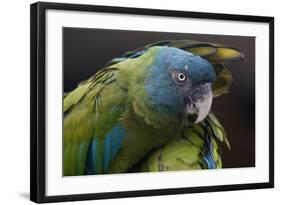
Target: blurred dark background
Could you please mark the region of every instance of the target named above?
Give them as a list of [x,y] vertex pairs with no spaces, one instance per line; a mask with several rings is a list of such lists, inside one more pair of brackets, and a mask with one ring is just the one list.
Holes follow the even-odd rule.
[[183,33],[157,32],[135,31],[96,29],[74,28],[63,28],[63,58],[64,80],[64,91],[66,92],[75,88],[79,82],[88,78],[98,71],[99,69],[103,68],[106,63],[115,57],[121,56],[124,52],[138,48],[156,41],[165,40],[176,40],[185,39],[223,44],[237,48],[245,54],[246,58],[245,62],[232,63],[228,65],[234,77],[234,82],[229,93],[214,99],[212,109],[226,130],[231,146],[230,152],[224,144],[222,147],[223,168],[246,167],[251,167],[255,166],[255,37],[242,36],[214,35]]

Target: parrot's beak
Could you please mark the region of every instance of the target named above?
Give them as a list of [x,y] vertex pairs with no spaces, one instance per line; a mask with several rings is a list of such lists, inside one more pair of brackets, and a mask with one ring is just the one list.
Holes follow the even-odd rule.
[[197,115],[197,117],[194,123],[198,123],[205,119],[209,112],[212,104],[213,95],[212,90],[212,85],[211,83],[207,83],[202,85],[201,85],[191,88],[188,95],[185,99],[186,103],[186,113],[188,114],[192,114]]

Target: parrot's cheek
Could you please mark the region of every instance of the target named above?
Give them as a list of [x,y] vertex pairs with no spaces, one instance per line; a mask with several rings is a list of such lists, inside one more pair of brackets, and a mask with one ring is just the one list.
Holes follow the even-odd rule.
[[206,83],[206,84],[198,86],[192,89],[191,90],[185,98],[186,108],[186,113],[190,115],[196,115],[196,118],[195,123],[198,123],[205,119],[209,112],[211,108],[213,96],[211,83]]

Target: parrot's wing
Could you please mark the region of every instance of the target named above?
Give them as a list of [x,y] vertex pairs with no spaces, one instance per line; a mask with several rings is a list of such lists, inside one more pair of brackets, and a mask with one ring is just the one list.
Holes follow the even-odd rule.
[[64,97],[64,175],[74,175],[93,174],[105,172],[108,166],[109,162],[114,156],[121,145],[124,135],[124,129],[118,121],[124,110],[124,102],[126,98],[126,92],[122,89],[119,88],[116,82],[116,77],[118,74],[118,69],[113,67],[103,69],[89,79],[80,83],[78,87]]
[[218,121],[214,114],[210,113],[206,119],[202,122],[198,124],[187,125],[185,126],[181,135],[179,138],[174,138],[169,141],[163,146],[153,151],[142,160],[139,164],[134,167],[132,171],[141,171],[145,172],[154,171],[176,171],[181,170],[204,169],[209,169],[220,168],[222,167],[219,147],[216,141],[225,142],[229,148],[230,147],[226,137],[225,131]]
[[[191,130],[195,131],[201,138],[204,142],[204,146],[202,150],[202,167],[210,169],[211,168],[221,168],[221,160],[219,150],[217,143],[218,140],[221,143],[225,143],[228,148],[231,149],[230,144],[227,138],[226,133],[223,127],[220,123],[216,116],[211,112],[210,111],[208,115],[205,119],[205,120],[198,124],[194,124]],[[187,127],[184,135],[188,140],[189,138],[189,132],[190,127]]]
[[112,59],[111,61],[107,63],[107,66],[116,64],[125,60],[129,58],[134,58],[138,57],[146,52],[150,47],[157,46],[165,46],[178,48],[192,53],[200,56],[204,58],[210,62],[214,67],[216,74],[216,79],[213,85],[213,93],[214,97],[219,96],[228,92],[229,88],[233,81],[231,73],[226,66],[227,63],[241,61],[245,59],[244,54],[239,50],[235,48],[220,44],[211,43],[194,41],[190,40],[164,40],[166,41],[161,41],[153,43],[137,49],[133,51],[126,52],[123,56],[116,58]]

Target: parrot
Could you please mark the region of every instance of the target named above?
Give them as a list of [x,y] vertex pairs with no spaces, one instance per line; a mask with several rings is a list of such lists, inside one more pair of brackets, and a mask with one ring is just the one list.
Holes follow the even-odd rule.
[[120,57],[113,58],[104,67],[87,79],[83,81],[73,90],[64,94],[63,99],[63,176],[109,174],[135,172],[149,172],[203,169],[215,169],[222,168],[221,155],[219,143],[224,143],[231,149],[224,128],[211,110],[211,106],[214,98],[227,93],[233,81],[232,75],[226,65],[231,62],[241,61],[245,59],[244,55],[239,49],[219,44],[186,40],[166,40],[149,44],[135,50],[127,52]]

